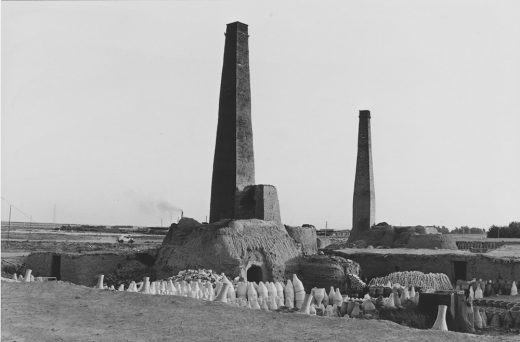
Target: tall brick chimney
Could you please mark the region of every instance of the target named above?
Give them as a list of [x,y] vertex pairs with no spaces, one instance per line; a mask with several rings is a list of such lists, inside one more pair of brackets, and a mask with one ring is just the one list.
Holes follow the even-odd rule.
[[353,215],[352,230],[348,241],[353,241],[364,238],[368,232],[371,226],[375,225],[375,196],[371,146],[370,111],[362,109],[359,114],[358,147],[353,202]]
[[246,187],[255,183],[253,139],[251,116],[251,102],[249,64],[248,33],[248,25],[239,22],[235,22],[227,25],[221,83],[217,131],[212,180],[210,211],[210,222],[214,222],[222,219],[235,217],[235,199],[237,192],[242,191]]

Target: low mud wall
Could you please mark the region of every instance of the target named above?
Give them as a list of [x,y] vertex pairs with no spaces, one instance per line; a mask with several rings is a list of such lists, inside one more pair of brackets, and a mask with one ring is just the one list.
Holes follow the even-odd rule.
[[[301,258],[298,264],[298,269],[297,273],[300,279],[303,283],[306,291],[309,292],[313,287],[324,288],[328,290],[331,286],[342,289],[340,290],[345,292],[347,280],[347,274],[358,275],[360,267],[357,263],[342,257],[326,255],[315,255],[311,256],[306,256]],[[290,279],[291,275],[287,273],[287,278]]]
[[59,267],[53,266],[53,258],[59,258],[59,254],[44,252],[38,252],[36,253],[32,253],[26,257],[25,263],[27,267],[31,269],[34,276],[52,277],[57,277],[57,272],[59,271]]
[[374,277],[380,277],[396,271],[420,271],[424,273],[443,273],[447,275],[454,284],[457,279],[465,280],[469,280],[474,278],[487,280],[501,278],[505,280],[520,280],[520,261],[492,258],[479,254],[472,255],[450,254],[427,255],[409,254],[381,254],[358,252],[343,253],[340,251],[333,251],[329,253],[353,260],[360,265],[360,277],[363,279],[370,279]]
[[27,257],[26,262],[27,267],[33,270],[34,276],[51,276],[63,281],[68,281],[77,284],[91,286],[95,285],[99,274],[109,275],[122,270],[141,270],[144,272],[151,272],[153,263],[155,259],[153,253],[87,253],[83,254],[73,253],[54,253],[43,252],[39,253],[32,253]]
[[330,245],[342,246],[346,246],[348,242],[348,238],[344,237],[317,236],[317,245],[318,249],[322,249],[325,248]]
[[96,284],[96,279],[99,274],[108,274],[113,272],[124,264],[127,259],[127,256],[114,254],[100,254],[82,255],[66,254],[61,256],[61,280],[83,285],[92,286]]
[[455,241],[452,237],[448,235],[438,234],[429,234],[421,235],[417,234],[413,234],[409,236],[408,242],[406,247],[409,248],[440,249],[445,249],[456,250],[458,249]]
[[458,249],[453,236],[449,234],[439,234],[436,229],[432,227],[415,226],[401,227],[383,226],[385,227],[375,227],[370,230],[365,238],[366,244],[371,245],[375,247],[380,246],[395,248],[415,248],[438,249],[447,249],[456,250]]

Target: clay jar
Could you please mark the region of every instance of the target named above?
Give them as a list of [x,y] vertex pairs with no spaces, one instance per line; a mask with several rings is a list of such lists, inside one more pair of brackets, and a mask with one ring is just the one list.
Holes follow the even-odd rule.
[[508,280],[508,281],[505,282],[504,287],[504,292],[502,293],[509,295],[511,294],[512,282]]
[[303,302],[301,307],[300,312],[309,315],[310,313],[310,305],[313,298],[314,297],[310,294],[305,294],[305,298]]
[[448,331],[446,320],[447,305],[439,305],[438,308],[438,312],[436,320],[432,328],[432,330]]
[[243,282],[238,282],[236,292],[237,297],[240,298],[246,298],[247,290],[247,284]]
[[375,312],[376,310],[375,306],[371,300],[369,299],[365,299],[362,304],[361,306],[365,314],[371,314]]
[[355,302],[351,301],[349,301],[348,300],[347,305],[346,313],[350,316],[355,306]]
[[304,301],[305,295],[305,293],[304,288],[302,283],[294,273],[292,282],[294,287],[294,298],[295,306],[296,308],[301,309],[302,306]]
[[390,287],[384,287],[383,290],[383,296],[385,297],[389,297],[392,293],[392,288]]
[[343,302],[340,309],[340,314],[342,317],[346,315],[347,313],[348,315],[348,303],[350,302]]
[[517,286],[515,281],[513,281],[511,286],[510,295],[514,296],[518,294],[518,291]]
[[503,327],[508,329],[513,327],[514,323],[514,320],[512,316],[510,311],[506,311],[503,320]]
[[350,314],[351,317],[360,317],[362,313],[360,306],[361,305],[357,302],[354,302],[354,306]]
[[515,306],[511,307],[510,311],[514,319],[518,319],[520,316],[520,306],[513,305]]
[[325,288],[314,288],[312,292],[313,295],[316,301],[317,305],[318,305],[322,302],[325,295]]
[[492,290],[492,284],[488,282],[485,286],[484,293],[484,297],[488,297],[491,296]]
[[285,305],[286,306],[290,308],[293,308],[294,306],[294,287],[291,281],[292,280],[288,280],[286,285],[284,289]]
[[493,313],[493,314],[489,323],[489,326],[493,328],[500,328],[500,316],[498,312]]
[[473,309],[474,315],[473,313],[474,319],[474,327],[478,329],[483,329],[482,317],[481,316],[477,307],[473,307]]

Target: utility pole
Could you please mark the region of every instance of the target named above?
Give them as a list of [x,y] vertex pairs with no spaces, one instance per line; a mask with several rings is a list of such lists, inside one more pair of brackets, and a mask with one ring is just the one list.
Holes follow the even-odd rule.
[[328,221],[326,221],[325,230],[325,236],[327,236],[328,225]]
[[12,205],[10,205],[9,208],[9,213],[8,230],[7,239],[7,243],[9,246],[10,234],[11,218]]
[[29,240],[32,234],[32,214],[30,217],[29,227],[29,231],[28,238]]

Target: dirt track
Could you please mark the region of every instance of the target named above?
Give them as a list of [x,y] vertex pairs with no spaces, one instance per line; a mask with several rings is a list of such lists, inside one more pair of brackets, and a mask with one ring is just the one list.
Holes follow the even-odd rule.
[[190,341],[330,341],[334,340],[415,342],[424,341],[509,341],[519,340],[509,337],[487,337],[456,333],[447,333],[412,329],[387,321],[315,317],[233,308],[221,303],[208,302],[175,296],[154,296],[123,292],[110,292],[62,283],[12,283],[2,282],[2,341]]

